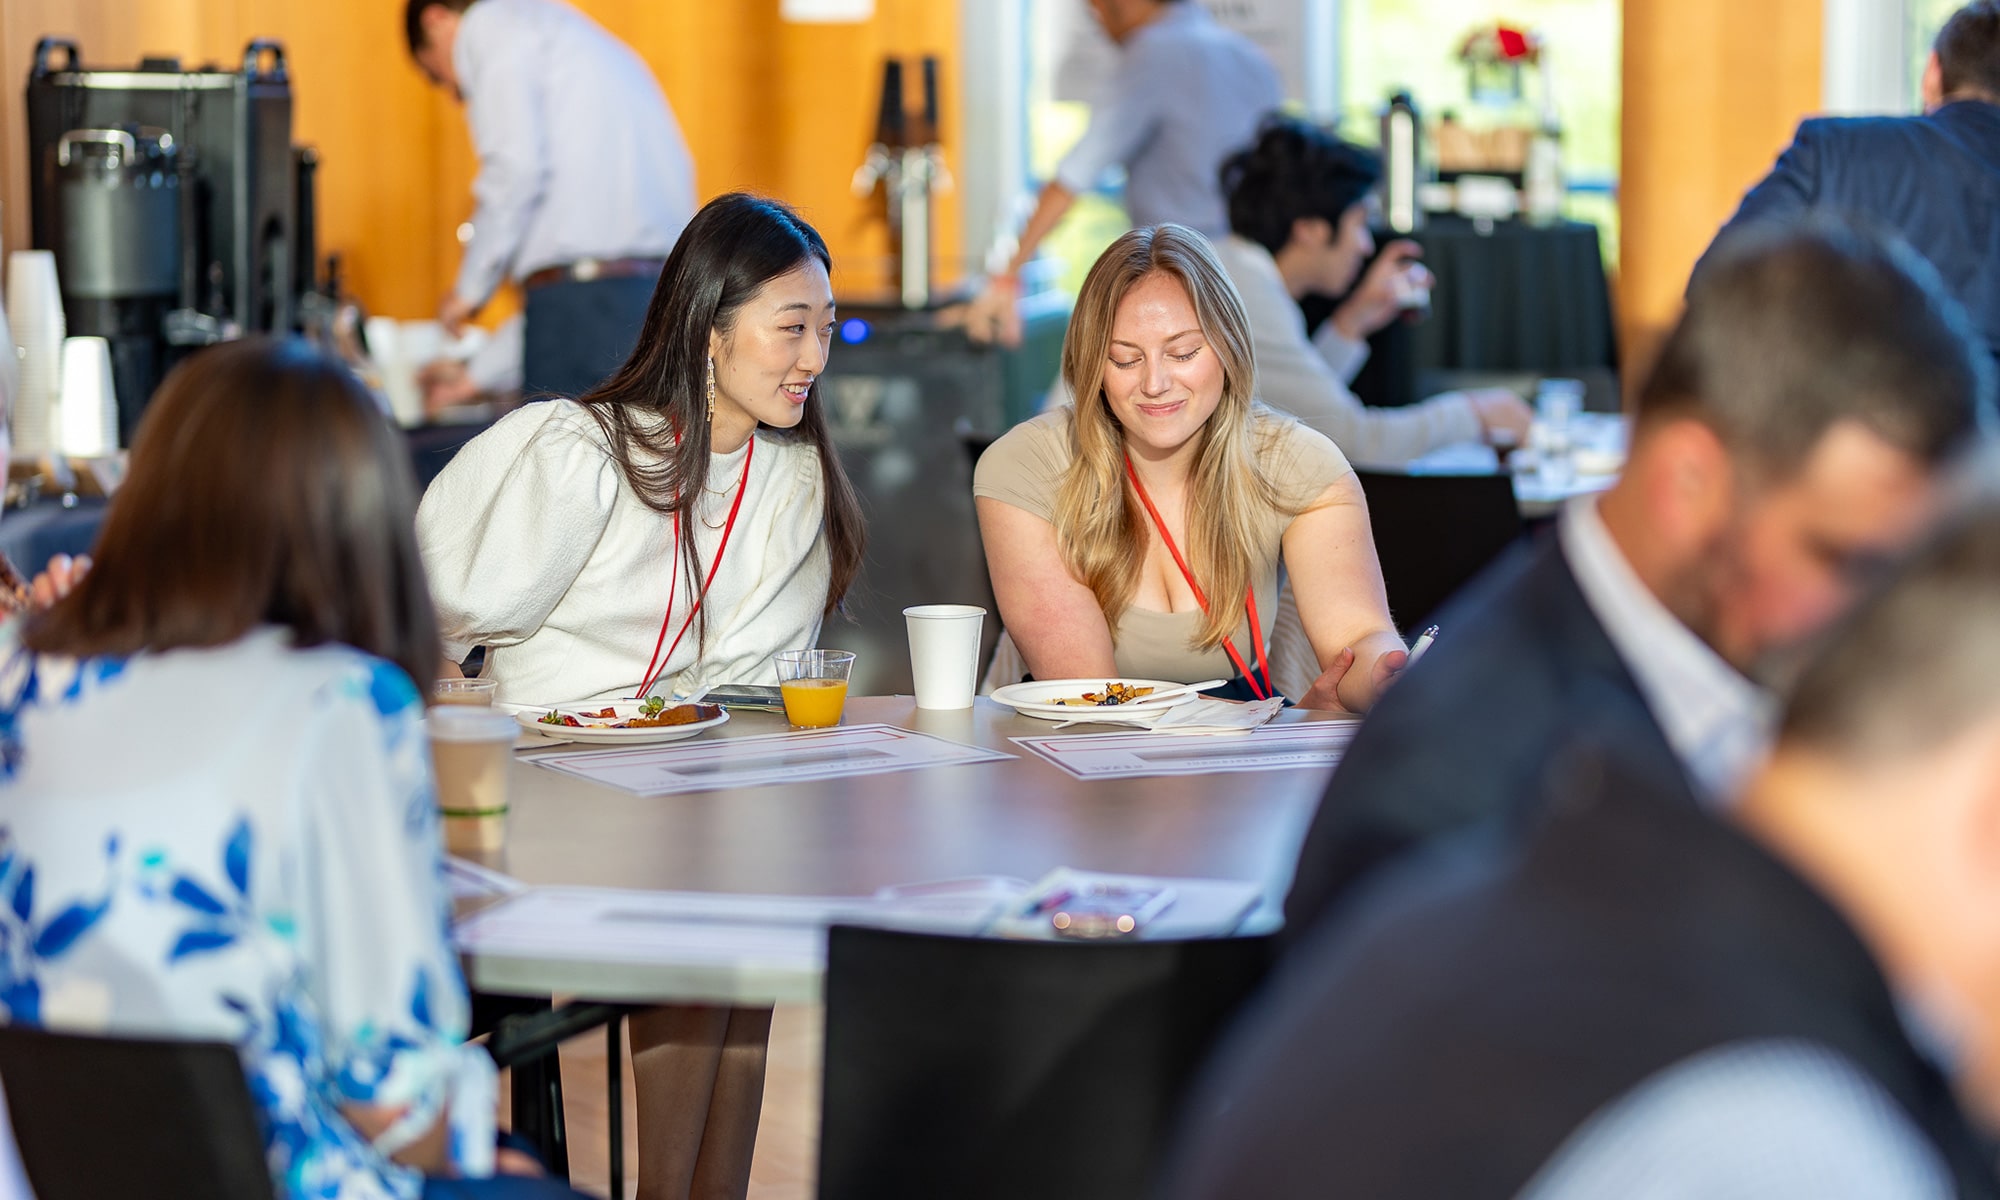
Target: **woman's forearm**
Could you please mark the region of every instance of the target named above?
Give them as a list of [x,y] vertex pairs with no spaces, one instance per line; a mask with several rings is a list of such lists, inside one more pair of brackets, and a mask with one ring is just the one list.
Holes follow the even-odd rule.
[[1356,660],[1336,689],[1343,707],[1352,712],[1367,712],[1378,699],[1384,675],[1381,663],[1384,654],[1406,653],[1407,648],[1395,631],[1384,629],[1367,635],[1352,644]]

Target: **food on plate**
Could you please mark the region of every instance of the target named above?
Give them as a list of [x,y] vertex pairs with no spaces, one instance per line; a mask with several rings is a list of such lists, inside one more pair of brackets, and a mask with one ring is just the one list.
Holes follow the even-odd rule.
[[538,719],[536,723],[569,728],[632,729],[687,725],[716,719],[722,712],[720,706],[709,704],[685,704],[668,707],[661,697],[650,697],[641,703],[639,711],[630,718],[619,721],[616,709],[609,705],[598,711],[585,711],[573,714],[553,710]]
[[1153,693],[1155,689],[1151,687],[1134,687],[1123,683],[1107,682],[1102,692],[1086,692],[1080,697],[1062,697],[1049,702],[1061,706],[1111,706],[1133,703]]

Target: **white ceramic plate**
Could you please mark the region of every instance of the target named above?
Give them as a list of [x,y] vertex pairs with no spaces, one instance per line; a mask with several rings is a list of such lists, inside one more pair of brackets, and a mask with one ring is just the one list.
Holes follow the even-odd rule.
[[1184,685],[1167,681],[1113,677],[1105,678],[1037,681],[1008,685],[994,691],[990,699],[1014,708],[1023,715],[1058,721],[1090,720],[1096,714],[1156,713],[1196,699],[1198,694],[1187,692],[1155,702],[1146,697],[1130,704],[1111,706],[1058,705],[1053,702],[1059,698],[1080,696],[1087,692],[1103,692],[1109,683],[1122,683],[1135,688],[1151,688],[1160,691]]
[[[515,718],[522,727],[550,739],[585,744],[640,745],[675,741],[694,737],[729,720],[727,709],[714,718],[689,724],[621,729],[559,726],[539,723],[550,709],[516,711]],[[609,707],[617,714],[612,720],[623,720],[638,713],[642,702],[629,701],[583,701],[557,706],[555,711],[575,716],[581,721],[611,723],[603,719],[583,716],[587,712],[600,712]]]

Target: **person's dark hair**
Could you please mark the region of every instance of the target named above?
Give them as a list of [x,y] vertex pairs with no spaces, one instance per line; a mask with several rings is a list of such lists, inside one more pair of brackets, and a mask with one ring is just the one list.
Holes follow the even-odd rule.
[[1975,0],[1960,9],[1946,21],[1934,43],[1943,91],[1947,96],[1969,93],[1976,94],[1991,102],[2000,103],[2000,0]]
[[1277,253],[1290,239],[1295,221],[1320,217],[1337,227],[1348,208],[1363,201],[1381,177],[1381,162],[1373,152],[1340,139],[1322,126],[1286,114],[1272,114],[1264,119],[1252,144],[1226,158],[1219,171],[1232,231]]
[[[772,281],[815,260],[831,270],[830,254],[821,236],[786,205],[740,192],[711,199],[692,219],[671,252],[654,290],[635,350],[614,375],[579,400],[601,425],[613,455],[637,497],[659,513],[683,513],[680,551],[691,572],[696,570],[692,510],[707,482],[711,436],[706,410],[706,372],[711,332],[729,332],[744,305]],[[837,609],[860,570],[866,530],[857,498],[828,432],[821,383],[813,382],[798,430],[818,452],[823,477],[824,517],[831,577],[826,613]]]
[[1816,653],[1795,682],[1786,705],[1781,734],[1786,743],[1856,764],[1933,749],[2000,709],[2000,487],[2000,463],[1986,455],[1971,468],[1972,486],[1882,584],[1825,634]]
[[1834,425],[1851,420],[1925,464],[1939,464],[1988,420],[1994,366],[1963,309],[1945,293],[1933,267],[1897,240],[1879,238],[1827,217],[1746,227],[1720,242],[1693,280],[1684,312],[1637,395],[1636,434],[1667,420],[1693,418],[1715,431],[1739,466],[1767,479],[1789,478]]
[[477,0],[406,0],[405,14],[405,31],[408,50],[413,56],[426,46],[427,39],[422,26],[422,14],[427,8],[438,7],[461,14]]
[[148,409],[132,448],[130,474],[110,506],[90,572],[66,598],[27,622],[23,641],[34,650],[83,657],[225,645],[264,623],[290,629],[297,647],[339,642],[395,663],[426,689],[440,662],[441,646],[414,532],[417,491],[406,449],[368,391],[345,365],[297,339],[253,338],[205,349],[168,375]]

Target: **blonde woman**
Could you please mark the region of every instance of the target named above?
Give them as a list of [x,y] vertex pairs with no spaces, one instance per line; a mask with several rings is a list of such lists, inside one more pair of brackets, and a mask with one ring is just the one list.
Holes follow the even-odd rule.
[[1254,402],[1254,360],[1244,307],[1204,237],[1179,225],[1161,225],[1128,232],[1103,253],[1084,282],[1065,341],[1061,369],[1076,401],[1022,424],[996,442],[978,464],[974,491],[989,568],[1003,620],[1034,678],[1129,676],[1191,682],[1216,676],[1232,680],[1222,695],[1249,699],[1271,694],[1267,653],[1281,564],[1289,576],[1322,674],[1298,701],[1306,707],[1366,711],[1407,657],[1389,614],[1362,493],[1347,460],[1328,438]]

